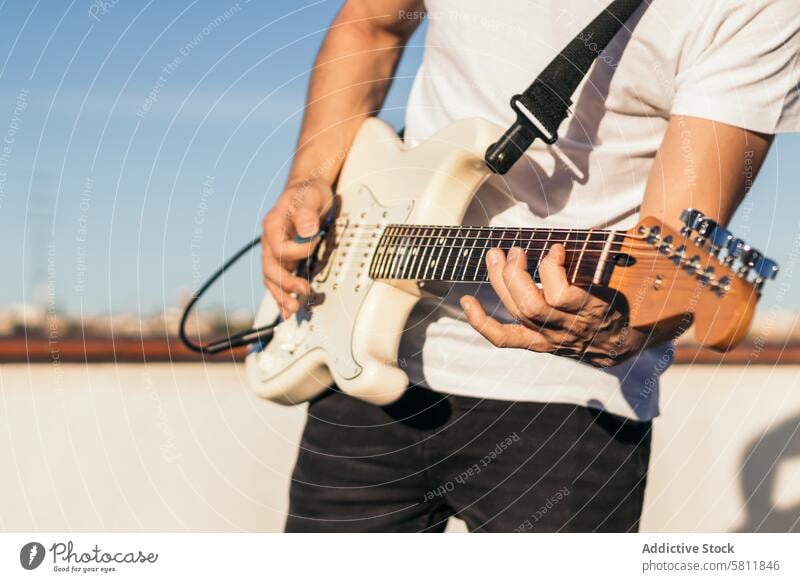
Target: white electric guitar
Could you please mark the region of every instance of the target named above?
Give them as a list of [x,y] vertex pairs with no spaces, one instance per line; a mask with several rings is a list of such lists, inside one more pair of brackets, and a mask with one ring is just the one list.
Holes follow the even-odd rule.
[[[686,210],[682,218],[686,226],[679,233],[648,217],[628,231],[469,227],[460,225],[472,197],[490,173],[483,160],[485,150],[503,132],[488,122],[473,119],[456,122],[416,148],[406,149],[391,127],[372,117],[363,124],[344,165],[337,187],[337,208],[307,268],[313,291],[297,314],[278,325],[271,341],[246,357],[247,377],[260,397],[291,405],[313,398],[333,382],[346,393],[379,405],[396,400],[408,386],[407,374],[396,365],[399,343],[410,312],[424,291],[425,282],[488,282],[484,259],[490,247],[526,249],[532,274],[550,245],[561,242],[567,249],[566,271],[571,282],[584,288],[612,288],[628,301],[631,326],[652,330],[682,318],[692,323],[699,344],[726,351],[745,335],[764,281],[775,276],[778,266],[696,210]],[[255,326],[270,324],[279,311],[268,293],[257,314]]]

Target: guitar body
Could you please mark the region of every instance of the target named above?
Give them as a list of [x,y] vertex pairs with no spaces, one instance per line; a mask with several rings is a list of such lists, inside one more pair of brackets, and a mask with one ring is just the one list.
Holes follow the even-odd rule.
[[[486,148],[502,133],[500,129],[480,119],[462,120],[446,128],[416,148],[407,149],[391,127],[378,119],[368,118],[362,126],[347,157],[337,187],[339,206],[336,229],[344,242],[330,252],[323,270],[314,276],[312,286],[322,302],[301,310],[297,315],[280,324],[272,341],[260,351],[251,353],[246,360],[247,376],[259,396],[284,404],[296,404],[312,398],[333,382],[344,392],[376,404],[387,404],[397,399],[408,386],[408,375],[396,365],[400,338],[410,312],[421,295],[414,281],[375,281],[368,277],[371,254],[380,232],[374,225],[403,224],[459,225],[474,194],[490,173],[482,161]],[[256,319],[256,326],[273,322],[279,311],[270,295],[266,294]]]

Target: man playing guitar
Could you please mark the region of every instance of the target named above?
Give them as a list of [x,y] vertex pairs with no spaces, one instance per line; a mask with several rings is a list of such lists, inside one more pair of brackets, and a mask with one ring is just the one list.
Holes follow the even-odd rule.
[[[624,307],[569,283],[564,267],[565,249],[556,243],[540,266],[540,287],[529,275],[523,249],[493,250],[485,255],[491,286],[445,289],[416,306],[401,342],[401,362],[413,385],[399,401],[380,408],[331,389],[311,402],[291,488],[287,531],[441,531],[453,514],[465,520],[471,531],[636,531],[639,525],[649,459],[652,419],[658,415],[658,377],[672,361],[670,334],[656,336],[628,327]],[[799,67],[800,17],[795,0],[653,0],[643,4],[597,60],[575,95],[572,115],[561,127],[557,146],[536,143],[506,176],[492,176],[475,199],[463,224],[565,228],[630,228],[640,216],[653,216],[674,227],[682,209],[692,206],[725,225],[747,192],[777,133],[800,131]],[[511,119],[508,98],[532,79],[606,4],[597,0],[510,1],[491,5],[479,0],[347,0],[327,33],[314,68],[301,135],[285,190],[264,220],[263,269],[265,284],[286,317],[300,308],[297,297],[309,294],[309,283],[292,272],[316,243],[295,240],[315,235],[330,204],[342,162],[363,120],[379,112],[406,42],[424,18],[429,19],[424,56],[407,105],[405,141],[411,147],[459,118],[481,117],[505,128]]]

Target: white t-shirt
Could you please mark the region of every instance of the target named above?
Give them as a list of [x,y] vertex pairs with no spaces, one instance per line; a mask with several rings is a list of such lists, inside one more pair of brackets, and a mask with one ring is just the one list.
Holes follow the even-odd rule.
[[[635,224],[650,168],[672,113],[700,117],[766,133],[800,131],[800,63],[800,0],[655,0],[641,7],[604,52],[574,96],[573,115],[561,125],[558,145],[550,148],[539,141],[506,177],[493,177],[479,195],[464,224],[577,228],[629,228]],[[460,118],[481,117],[506,128],[514,119],[508,104],[510,96],[524,89],[566,44],[608,4],[607,0],[520,0],[489,3],[484,0],[426,0],[429,21],[424,57],[409,98],[405,136],[411,146]],[[487,286],[477,290],[457,284],[444,299],[425,299],[415,310],[401,345],[401,360],[413,380],[441,392],[496,399],[572,403],[598,408],[631,418],[650,419],[658,415],[658,377],[671,363],[672,345],[651,349],[617,366],[603,370],[566,358],[518,349],[495,349],[466,323],[457,301],[462,294],[476,292],[484,305],[499,318],[510,319]]]

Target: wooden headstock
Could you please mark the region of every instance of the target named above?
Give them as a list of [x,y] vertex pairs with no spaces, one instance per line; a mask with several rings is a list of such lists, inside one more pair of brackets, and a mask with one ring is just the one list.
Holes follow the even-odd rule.
[[686,226],[677,232],[653,217],[645,218],[626,233],[617,251],[624,259],[615,261],[609,285],[627,298],[631,324],[635,327],[654,330],[669,328],[679,335],[693,325],[698,344],[721,351],[729,350],[743,338],[749,328],[764,281],[776,277],[778,266],[697,210],[687,209],[680,216]]

